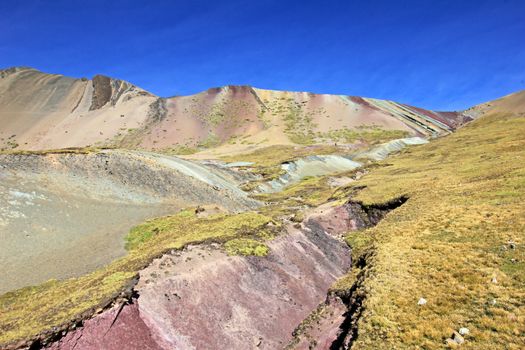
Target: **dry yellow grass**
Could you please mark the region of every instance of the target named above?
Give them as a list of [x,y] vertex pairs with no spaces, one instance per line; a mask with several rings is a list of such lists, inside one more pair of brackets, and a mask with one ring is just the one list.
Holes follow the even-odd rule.
[[[429,144],[408,149],[398,156],[383,162],[384,166],[376,169],[351,186],[367,186],[355,199],[368,203],[378,203],[403,195],[409,195],[409,201],[386,217],[379,225],[366,231],[372,242],[373,256],[369,258],[365,281],[360,287],[366,294],[363,314],[358,324],[359,336],[354,345],[354,349],[442,349],[454,330],[467,326],[470,331],[460,349],[525,349],[525,116],[499,114],[484,117],[450,135]],[[424,298],[429,302],[423,306],[418,306],[419,298]]]

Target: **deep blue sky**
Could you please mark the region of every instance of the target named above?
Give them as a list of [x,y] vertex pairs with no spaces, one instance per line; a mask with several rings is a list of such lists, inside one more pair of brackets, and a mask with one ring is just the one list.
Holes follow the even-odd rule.
[[99,73],[127,80],[160,96],[191,94],[211,87],[232,84],[247,84],[262,88],[356,95],[390,99],[438,110],[460,109],[525,88],[525,0],[473,1],[376,1],[372,0],[350,1],[264,1],[48,1],[0,0],[0,67],[31,66],[43,71],[77,77],[90,77]]

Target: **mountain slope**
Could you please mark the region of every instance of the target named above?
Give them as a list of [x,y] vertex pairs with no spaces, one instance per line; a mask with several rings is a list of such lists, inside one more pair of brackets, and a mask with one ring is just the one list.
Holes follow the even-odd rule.
[[91,80],[70,78],[59,75],[43,73],[31,68],[12,68],[0,71],[0,149],[48,149],[94,145],[181,151],[188,153],[220,146],[224,154],[276,144],[308,144],[344,141],[371,131],[398,131],[385,137],[404,135],[433,136],[446,134],[472,118],[456,112],[438,113],[390,101],[348,96],[264,90],[245,86],[228,86],[210,89],[195,95],[160,98],[127,82],[98,75]]
[[525,113],[525,89],[517,92],[504,96],[495,100],[489,101],[472,107],[466,110],[464,114],[472,118],[476,118],[482,115],[493,113]]
[[0,294],[29,285],[39,284],[53,278],[61,279],[85,274],[125,254],[123,237],[131,227],[153,217],[174,213],[184,207],[202,205],[214,205],[228,211],[240,211],[258,206],[257,202],[248,198],[247,194],[237,188],[238,182],[227,176],[219,166],[212,167],[172,157],[134,151],[114,150],[105,150],[100,152],[31,154],[0,154],[0,236],[2,240],[0,255],[3,266],[1,277]]
[[[36,346],[46,346],[45,342],[69,331],[53,348],[70,349],[82,338],[80,348],[117,348],[106,344],[131,344],[139,336],[153,335],[156,339],[145,343],[158,344],[158,337],[170,338],[174,329],[184,329],[176,312],[186,312],[192,315],[220,315],[220,325],[201,316],[199,327],[188,341],[199,342],[209,329],[219,328],[232,333],[235,341],[245,339],[245,333],[229,327],[227,303],[214,303],[210,295],[228,295],[230,289],[249,293],[258,301],[273,296],[288,303],[279,315],[290,315],[307,291],[317,295],[302,311],[305,318],[301,325],[286,323],[285,342],[291,338],[291,326],[297,327],[297,335],[318,331],[336,340],[324,348],[412,348],[443,349],[454,331],[467,327],[471,332],[463,337],[465,349],[521,349],[524,331],[523,282],[524,201],[523,136],[525,128],[525,115],[494,114],[485,116],[450,135],[406,151],[386,162],[372,165],[364,172],[341,174],[354,180],[338,188],[331,187],[333,177],[308,179],[280,193],[259,197],[271,204],[260,208],[258,212],[200,218],[192,211],[147,222],[131,232],[137,242],[127,256],[86,276],[19,290],[0,297],[0,343],[7,348],[29,346],[37,337]],[[315,238],[320,250],[331,239],[328,235],[343,231],[352,250],[352,271],[333,285],[328,299],[322,289],[296,288],[282,277],[285,269],[299,270],[287,263],[280,265],[277,271],[258,267],[277,261],[272,253],[280,252],[281,256],[290,257],[290,245],[282,246],[282,240],[298,243],[292,232],[282,232],[282,223],[291,230],[298,227]],[[246,289],[246,279],[232,280],[221,273],[192,276],[199,287],[174,281],[177,266],[170,259],[189,256],[194,248],[178,252],[187,243],[247,237],[261,245],[267,243],[270,255],[239,259],[225,256],[222,261],[230,272],[231,261],[242,261],[237,266],[263,272],[254,289]],[[259,330],[265,324],[275,327],[276,321],[257,309],[265,307],[265,303],[252,302],[248,308],[233,309],[240,318],[233,325]],[[391,210],[377,226],[364,230],[359,223],[359,212],[366,213],[377,223],[377,208]],[[294,276],[293,281],[327,274],[314,263],[303,276]],[[269,341],[255,337],[245,348],[274,348]],[[210,254],[197,250],[188,262],[198,264]],[[219,349],[222,337],[210,337],[208,346]],[[234,269],[231,276],[252,278],[253,274]],[[312,222],[312,215],[300,211],[310,205],[319,220]],[[262,287],[277,279],[280,284],[270,292]],[[314,348],[317,340],[306,335],[304,339]],[[295,292],[282,298],[279,293],[287,288]],[[128,286],[140,272],[139,285]],[[311,254],[297,255],[297,261],[305,261]],[[223,265],[208,264],[213,272]],[[99,307],[108,309],[97,316],[95,312]],[[353,210],[342,212],[341,204]],[[417,302],[422,298],[427,301],[423,306]],[[401,199],[402,205],[389,205]],[[322,304],[316,310],[313,300]],[[118,299],[125,294],[129,299]]]
[[68,78],[60,75],[46,74],[30,68],[11,68],[0,72],[0,143],[4,148],[35,149],[47,149],[89,145],[110,139],[126,128],[135,128],[143,124],[150,114],[150,105],[158,99],[154,96],[126,82],[96,75],[93,80]]
[[[454,330],[467,326],[470,330],[462,349],[519,348],[523,335],[523,228],[523,140],[524,128],[523,91],[458,113],[437,113],[389,101],[363,98],[270,91],[246,87],[224,87],[189,96],[161,99],[121,81],[103,77],[86,80],[48,75],[29,69],[2,71],[2,101],[6,126],[22,130],[19,136],[7,138],[28,137],[27,147],[41,148],[60,126],[76,127],[80,136],[96,138],[96,142],[136,148],[202,147],[205,155],[260,147],[271,143],[302,144],[340,140],[366,143],[406,133],[425,136],[448,135],[403,152],[399,156],[341,175],[309,177],[281,192],[256,196],[269,204],[243,213],[214,214],[198,208],[145,222],[127,234],[127,255],[85,275],[16,290],[0,296],[0,348],[44,347],[69,331],[53,348],[76,348],[78,340],[131,344],[135,336],[154,334],[147,328],[155,322],[156,335],[168,338],[175,334],[168,326],[189,317],[175,316],[174,310],[203,321],[201,327],[189,329],[196,343],[213,327],[244,339],[267,322],[268,339],[284,345],[310,322],[332,341],[325,347],[386,348],[424,347],[430,349],[441,349]],[[187,162],[146,152],[110,150],[85,155],[77,150],[2,155],[2,177],[8,205],[33,207],[32,203],[21,200],[41,188],[58,187],[57,203],[63,203],[62,191],[75,196],[77,183],[103,189],[86,193],[110,195],[107,185],[117,192],[168,200],[197,198],[186,203],[236,203],[237,180],[227,193],[209,179],[209,168],[221,177],[230,170],[218,168],[218,163]],[[181,272],[170,267],[172,257],[197,266],[211,251],[185,246],[209,242],[211,249],[223,249],[219,258],[234,279],[225,279],[226,273],[192,275],[195,285],[172,279]],[[147,114],[136,108],[137,127],[123,135],[100,135],[89,129],[117,113],[120,124],[120,111],[133,105],[142,106]],[[319,152],[322,147],[273,147],[250,154],[268,163],[266,167],[278,167],[304,152]],[[340,240],[329,236],[343,234],[351,248],[353,267],[349,274],[337,281],[326,299],[329,284],[347,270],[348,254],[340,261],[332,260],[336,244],[345,253]],[[50,178],[23,193],[10,190],[28,185],[27,178],[38,175],[37,168]],[[319,321],[316,312],[337,297],[337,313],[327,312],[328,322]],[[251,337],[246,348],[275,348],[270,341]],[[220,293],[230,302],[234,313],[209,296]],[[224,348],[219,335],[205,341],[213,348]],[[245,303],[246,296],[236,296],[227,289],[245,293],[259,301]],[[359,224],[359,213],[366,215],[375,228]],[[454,133],[446,135],[469,119],[480,118]],[[96,208],[115,219],[116,208]],[[51,139],[59,147],[75,139]],[[63,169],[69,177],[64,182],[55,169]],[[267,304],[280,305],[277,313],[268,308],[260,312]],[[306,278],[328,277],[316,285]],[[127,215],[138,216],[127,210],[130,200],[123,204]],[[209,263],[210,270],[218,271],[219,264]],[[258,163],[247,154],[243,161]],[[302,304],[301,312],[286,320]],[[239,326],[250,328],[250,332],[239,332]],[[241,258],[223,254],[254,255]],[[224,321],[234,314],[236,323]],[[29,121],[44,121],[35,127]],[[327,268],[318,270],[323,259]],[[129,324],[142,328],[141,334]],[[428,304],[417,304],[422,297]],[[249,173],[245,167],[238,175]]]
[[[525,114],[496,113],[487,115],[451,135],[414,149],[409,149],[400,156],[388,160],[390,167],[383,167],[371,173],[355,185],[366,188],[356,198],[367,203],[376,203],[402,194],[410,197],[409,201],[380,224],[364,234],[372,242],[354,296],[360,295],[363,307],[357,330],[359,336],[354,346],[360,349],[375,349],[379,338],[384,348],[411,348],[442,349],[445,342],[455,344],[449,340],[453,333],[463,327],[470,330],[461,349],[523,349],[525,310],[523,302],[525,218],[523,206],[525,190],[524,152]],[[428,304],[418,305],[419,298],[424,298]],[[359,318],[359,312],[355,313],[355,322]],[[349,242],[356,239],[349,234]]]

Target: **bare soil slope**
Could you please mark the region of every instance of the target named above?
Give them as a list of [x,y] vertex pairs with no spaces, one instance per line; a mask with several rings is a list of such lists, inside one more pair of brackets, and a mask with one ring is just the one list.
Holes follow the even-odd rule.
[[96,75],[93,80],[68,78],[61,75],[43,73],[31,68],[11,68],[0,72],[0,144],[5,148],[32,149],[47,149],[91,145],[101,142],[106,142],[125,130],[140,127],[152,113],[150,105],[158,99],[149,93],[126,82]]
[[373,129],[398,131],[410,136],[432,136],[446,134],[472,118],[456,112],[446,113],[434,112],[390,101],[339,95],[325,95],[301,92],[272,91],[243,86],[228,86],[210,89],[195,95],[160,98],[127,82],[98,75],[91,79],[76,79],[54,74],[46,74],[31,68],[16,67],[0,71],[0,148],[34,150],[99,145],[134,148],[172,150],[177,153],[191,153],[220,146],[218,153],[229,153],[276,144],[306,144],[332,142],[345,137],[349,130],[360,131]]
[[2,266],[0,292],[40,283],[52,278],[59,279],[82,275],[100,267],[125,254],[123,237],[131,227],[149,218],[176,213],[181,207],[208,204],[213,204],[227,210],[236,211],[257,206],[257,202],[247,198],[245,193],[237,189],[235,180],[225,176],[220,170],[172,157],[128,151],[104,151],[84,154],[51,153],[45,155],[27,154],[0,155],[0,262]]
[[[218,249],[207,247],[194,247],[181,253],[164,255],[141,272],[139,284],[135,288],[139,298],[122,310],[121,316],[115,315],[116,310],[107,311],[86,323],[85,327],[69,334],[63,340],[51,345],[49,349],[121,349],[124,343],[131,349],[281,349],[291,340],[294,328],[323,300],[331,283],[345,272],[350,263],[347,247],[323,232],[303,232],[294,231],[269,243],[270,253],[267,257],[229,257]],[[106,329],[110,330],[105,337],[99,337]],[[113,327],[109,327],[110,320],[116,320]]]

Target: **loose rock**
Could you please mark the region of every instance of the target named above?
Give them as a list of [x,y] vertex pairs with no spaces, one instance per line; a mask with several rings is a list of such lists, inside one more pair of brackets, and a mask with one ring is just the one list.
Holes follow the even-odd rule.
[[446,343],[449,345],[460,345],[464,343],[465,342],[464,338],[457,332],[455,330],[451,337],[446,340]]
[[469,334],[469,332],[470,332],[468,328],[464,327],[463,327],[459,329],[459,334],[463,336]]

